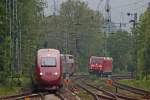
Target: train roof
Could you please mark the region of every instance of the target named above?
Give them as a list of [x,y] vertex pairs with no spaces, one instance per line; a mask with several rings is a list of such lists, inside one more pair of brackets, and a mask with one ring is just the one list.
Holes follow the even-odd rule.
[[56,49],[51,49],[47,48],[49,49],[39,49],[37,53],[39,55],[37,56],[42,55],[44,55],[42,56],[49,54],[57,55],[58,54],[59,56],[60,52],[60,51]]
[[61,54],[61,56],[66,56],[64,55],[69,56],[74,56],[70,54]]
[[99,59],[103,59],[112,60],[112,57],[103,57],[95,56],[91,56],[90,59],[93,58]]
[[49,48],[45,49],[39,49],[38,52],[45,52],[49,51],[54,52],[58,52],[60,51],[56,49],[52,49]]

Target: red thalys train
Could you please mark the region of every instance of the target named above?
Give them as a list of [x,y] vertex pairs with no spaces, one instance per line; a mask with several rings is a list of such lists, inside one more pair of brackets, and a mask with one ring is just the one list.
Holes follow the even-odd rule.
[[110,57],[103,57],[91,56],[89,62],[89,72],[92,73],[100,74],[107,75],[111,75],[112,73],[112,67],[113,69],[112,64],[112,58]]
[[56,90],[60,88],[60,86],[62,86],[61,82],[62,80],[61,81],[62,71],[62,66],[61,62],[60,51],[55,49],[42,49],[38,50],[36,59],[35,72],[35,82],[37,87],[36,88],[44,90]]
[[74,56],[69,54],[61,54],[62,64],[63,69],[63,73],[64,77],[66,74],[73,75],[73,73],[74,73],[76,68],[75,65]]

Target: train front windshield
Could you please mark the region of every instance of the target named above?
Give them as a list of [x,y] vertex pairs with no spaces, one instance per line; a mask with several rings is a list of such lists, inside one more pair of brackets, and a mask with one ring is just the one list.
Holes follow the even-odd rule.
[[41,67],[56,67],[56,58],[54,57],[42,57],[42,60]]
[[102,59],[92,59],[91,64],[102,64]]

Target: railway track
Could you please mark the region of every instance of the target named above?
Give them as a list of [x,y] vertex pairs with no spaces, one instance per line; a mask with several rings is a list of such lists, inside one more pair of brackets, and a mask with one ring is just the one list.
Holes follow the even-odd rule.
[[29,93],[25,93],[13,95],[2,97],[0,97],[0,100],[15,100],[26,99],[30,99],[34,98],[37,99],[44,100],[45,95],[48,95],[50,93],[46,92],[40,92],[36,93],[28,92]]
[[117,88],[125,90],[130,92],[133,93],[141,95],[146,99],[150,99],[150,91],[148,91],[138,88],[133,87],[123,84],[119,83],[118,80],[127,79],[132,79],[131,75],[125,75],[127,76],[123,75],[125,76],[112,76],[112,78],[111,78],[113,82],[112,83],[113,86]]
[[[140,100],[140,99],[135,97],[131,97],[125,94],[115,93],[113,93],[109,91],[107,91],[103,89],[97,87],[85,82],[86,81],[81,81],[83,78],[86,79],[87,79],[87,75],[86,77],[82,76],[81,75],[81,79],[79,76],[76,78],[74,79],[80,80],[80,82],[76,84],[79,86],[79,87],[83,89],[89,93],[93,96],[95,100],[99,100],[103,99],[106,100],[104,99],[109,100]],[[120,76],[113,76],[113,87],[114,85],[118,88],[120,87],[121,89],[121,86],[118,86],[123,84],[117,83],[118,80],[123,79],[131,79],[132,77],[128,75],[124,75]],[[145,94],[146,99],[148,98],[147,94],[146,96]],[[133,88],[130,88],[131,90],[131,92]],[[129,91],[130,91],[130,90],[126,90]]]
[[97,87],[90,84],[86,84],[89,86],[103,92],[104,94],[114,98],[116,100],[120,99],[131,100],[136,100],[134,99],[139,100],[136,98],[130,97],[126,95],[122,95],[118,93],[114,93],[107,91],[103,89],[101,89]]
[[103,99],[110,100],[115,100],[115,98],[110,96],[106,95],[101,91],[91,87],[82,83],[77,83],[78,86],[89,93],[90,94],[92,95],[95,100],[99,100]]
[[95,88],[95,87],[91,85],[86,83],[84,80],[85,79],[89,78],[88,77],[86,74],[85,76],[83,75],[79,76],[77,76],[76,75],[75,80],[78,80],[78,82],[76,82],[77,86],[80,88],[81,88],[93,96],[94,100],[116,100],[116,97],[112,94],[107,94],[103,92],[105,91],[99,90],[101,89]]
[[74,95],[73,94],[72,90],[71,92],[69,88],[64,88],[66,89],[61,90],[56,93],[56,97],[57,96],[62,100],[77,100],[76,96]]
[[22,92],[21,94],[18,94],[6,96],[0,97],[0,100],[23,100],[21,99],[26,100],[54,100],[52,99],[57,100],[78,100],[73,96],[71,91],[68,90],[70,89],[63,89],[61,90],[60,90],[56,92],[37,92],[35,93],[34,91],[34,93],[31,91]]

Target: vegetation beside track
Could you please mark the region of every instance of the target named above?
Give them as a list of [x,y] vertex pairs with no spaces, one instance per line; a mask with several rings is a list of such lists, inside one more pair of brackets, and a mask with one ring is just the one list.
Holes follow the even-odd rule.
[[91,85],[96,86],[103,89],[113,92],[115,92],[115,88],[106,82],[108,79],[109,78],[106,78],[102,77],[104,78],[94,76],[90,78],[92,79],[87,81],[90,83],[88,84],[93,84]]
[[[101,77],[91,76],[90,77],[87,81],[86,83],[88,83],[92,85],[101,88],[99,89],[103,89],[110,92],[115,93],[116,93],[116,88],[110,84],[108,84],[107,80],[108,82],[108,78],[104,77],[106,78],[102,77],[101,79]],[[129,96],[135,98],[133,97],[141,98],[141,96],[130,92],[125,90],[119,89],[118,87],[117,92],[117,93],[125,95],[123,94],[127,94],[127,96]]]
[[93,99],[91,95],[90,95],[85,91],[81,90],[75,93],[75,95],[76,95],[81,98],[83,99],[81,100],[92,100]]
[[0,96],[11,95],[17,93],[18,93],[21,88],[22,87],[12,87],[0,86]]
[[7,95],[15,94],[21,91],[23,88],[28,87],[29,87],[30,83],[30,79],[26,77],[21,77],[20,79],[19,77],[19,82],[17,78],[13,78],[13,81],[12,78],[9,78],[6,83],[7,84],[0,84],[0,96]]
[[129,80],[125,79],[127,80],[120,80],[119,82],[127,85],[135,87],[144,89],[145,90],[150,91],[150,80]]

